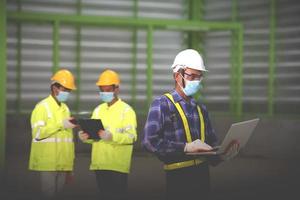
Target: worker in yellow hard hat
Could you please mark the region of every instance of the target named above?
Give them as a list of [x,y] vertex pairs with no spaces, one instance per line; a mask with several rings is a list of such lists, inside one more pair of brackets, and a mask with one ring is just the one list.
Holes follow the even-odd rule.
[[101,194],[105,200],[116,199],[126,199],[128,183],[127,182],[131,164],[131,160],[133,148],[133,144],[137,139],[136,127],[137,125],[135,112],[132,108],[118,97],[120,86],[120,80],[118,74],[114,71],[107,69],[101,73],[96,84],[100,90],[99,94],[100,100],[104,102],[95,108],[92,114],[92,119],[101,119],[103,125],[105,130],[101,130],[97,133],[101,139],[97,141],[89,139],[89,135],[80,131],[79,136],[82,141],[92,144],[92,151],[90,169],[95,171],[98,186]]
[[29,169],[38,172],[40,177],[41,193],[44,198],[54,198],[63,187],[65,182],[71,179],[72,175],[74,159],[74,146],[72,130],[75,126],[71,121],[70,112],[68,106],[64,103],[68,98],[71,91],[76,89],[74,81],[74,77],[70,71],[63,69],[58,71],[52,76],[50,90],[51,88],[51,94],[46,98],[42,100],[37,104],[32,112],[31,117],[32,137],[29,166]]

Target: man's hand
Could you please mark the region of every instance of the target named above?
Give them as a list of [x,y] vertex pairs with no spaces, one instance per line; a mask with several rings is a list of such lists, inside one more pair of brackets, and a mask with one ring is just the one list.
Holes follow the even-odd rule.
[[221,155],[221,159],[225,161],[229,160],[233,158],[238,154],[240,149],[240,145],[239,141],[235,140],[233,140],[227,147],[225,150],[224,154]]
[[89,135],[86,133],[82,131],[79,131],[78,134],[79,139],[84,142],[85,141],[89,138]]
[[106,130],[99,130],[98,134],[101,139],[105,141],[111,141],[112,139],[112,135],[110,131]]
[[64,128],[73,128],[77,127],[77,125],[72,123],[71,121],[75,118],[72,117],[64,119],[62,123]]
[[212,149],[213,148],[209,145],[205,143],[198,139],[190,143],[186,143],[184,150],[184,152],[192,153],[193,152],[202,152],[211,151]]

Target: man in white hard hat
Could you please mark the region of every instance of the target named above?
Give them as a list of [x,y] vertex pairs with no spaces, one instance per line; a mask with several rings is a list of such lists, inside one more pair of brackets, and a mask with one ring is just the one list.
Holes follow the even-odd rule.
[[192,96],[197,93],[200,88],[203,77],[206,71],[201,55],[196,51],[192,49],[187,49],[180,52],[175,58],[172,67],[175,84],[175,90],[155,98],[150,108],[144,130],[144,137],[141,143],[145,149],[154,154],[164,163],[164,169],[166,173],[166,194],[168,200],[181,199],[188,199],[197,196],[202,199],[208,196],[210,188],[209,183],[209,163],[217,164],[224,158],[232,157],[238,153],[238,146],[233,145],[224,157],[198,157],[188,156],[187,153],[206,151],[211,151],[213,146],[218,143],[217,137],[212,127],[206,107],[202,104],[198,104]]

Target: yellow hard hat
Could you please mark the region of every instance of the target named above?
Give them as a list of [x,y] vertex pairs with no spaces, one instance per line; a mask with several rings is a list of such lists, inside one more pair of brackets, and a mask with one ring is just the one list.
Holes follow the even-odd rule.
[[115,85],[119,85],[120,83],[119,75],[114,71],[112,70],[105,70],[105,71],[101,73],[99,77],[97,82],[96,83],[97,86]]
[[68,89],[75,90],[76,88],[74,80],[74,78],[73,74],[69,71],[65,69],[64,69],[57,71],[51,78],[51,80],[58,83],[64,87]]

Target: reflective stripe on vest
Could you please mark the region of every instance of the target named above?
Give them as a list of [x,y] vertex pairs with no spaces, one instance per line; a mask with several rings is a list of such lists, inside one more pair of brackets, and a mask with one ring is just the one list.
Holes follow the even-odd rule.
[[71,138],[62,138],[64,139],[60,138],[45,138],[47,139],[39,140],[33,139],[33,142],[37,143],[36,142],[42,143],[46,142],[51,143],[56,143],[54,142],[59,143],[64,142],[69,143],[73,142],[73,139]]
[[98,106],[95,111],[96,115],[96,118],[99,119],[100,119],[99,112],[100,114],[99,109],[100,111],[100,106]]
[[40,120],[40,121],[35,122],[37,123],[32,124],[32,129],[33,129],[39,126],[44,126],[45,125],[45,121]]
[[[192,140],[189,125],[187,119],[181,106],[178,102],[175,102],[172,95],[168,93],[166,93],[165,96],[167,96],[174,105],[176,108],[182,120],[187,140],[188,143],[193,141]],[[168,164],[165,164],[164,167],[165,170],[171,170],[198,165],[207,159],[203,158],[200,158],[202,159],[197,159],[180,162]],[[201,134],[201,141],[205,142],[205,130],[204,119],[200,108],[197,104],[197,109],[199,117],[200,123],[200,129],[201,133],[199,135]]]
[[[185,133],[187,140],[188,143],[192,142],[192,140],[189,126],[188,121],[181,106],[178,102],[175,102],[171,94],[167,93],[164,95],[167,96],[171,101],[174,105],[179,113],[182,120],[185,132]],[[205,139],[205,132],[204,119],[200,108],[197,104],[197,109],[200,121],[201,138],[200,138],[204,143]]]
[[52,118],[52,114],[50,110],[50,108],[47,102],[43,102],[42,105],[44,105],[45,108],[47,112],[48,118]]
[[[47,102],[42,102],[41,105],[43,105],[45,107],[47,114],[48,118],[52,118],[52,114],[50,110],[50,108]],[[45,140],[47,138],[39,139],[41,130],[40,131],[40,127],[37,131],[35,139],[33,139],[33,142],[40,142]],[[34,128],[38,126],[44,126],[47,124],[43,121],[39,121],[37,122],[31,126],[33,127],[31,128]]]
[[166,165],[164,165],[164,169],[167,170],[172,170],[181,168],[188,167],[196,165],[198,165],[204,161],[203,159],[193,159],[195,160],[191,160],[180,162],[174,163]]

